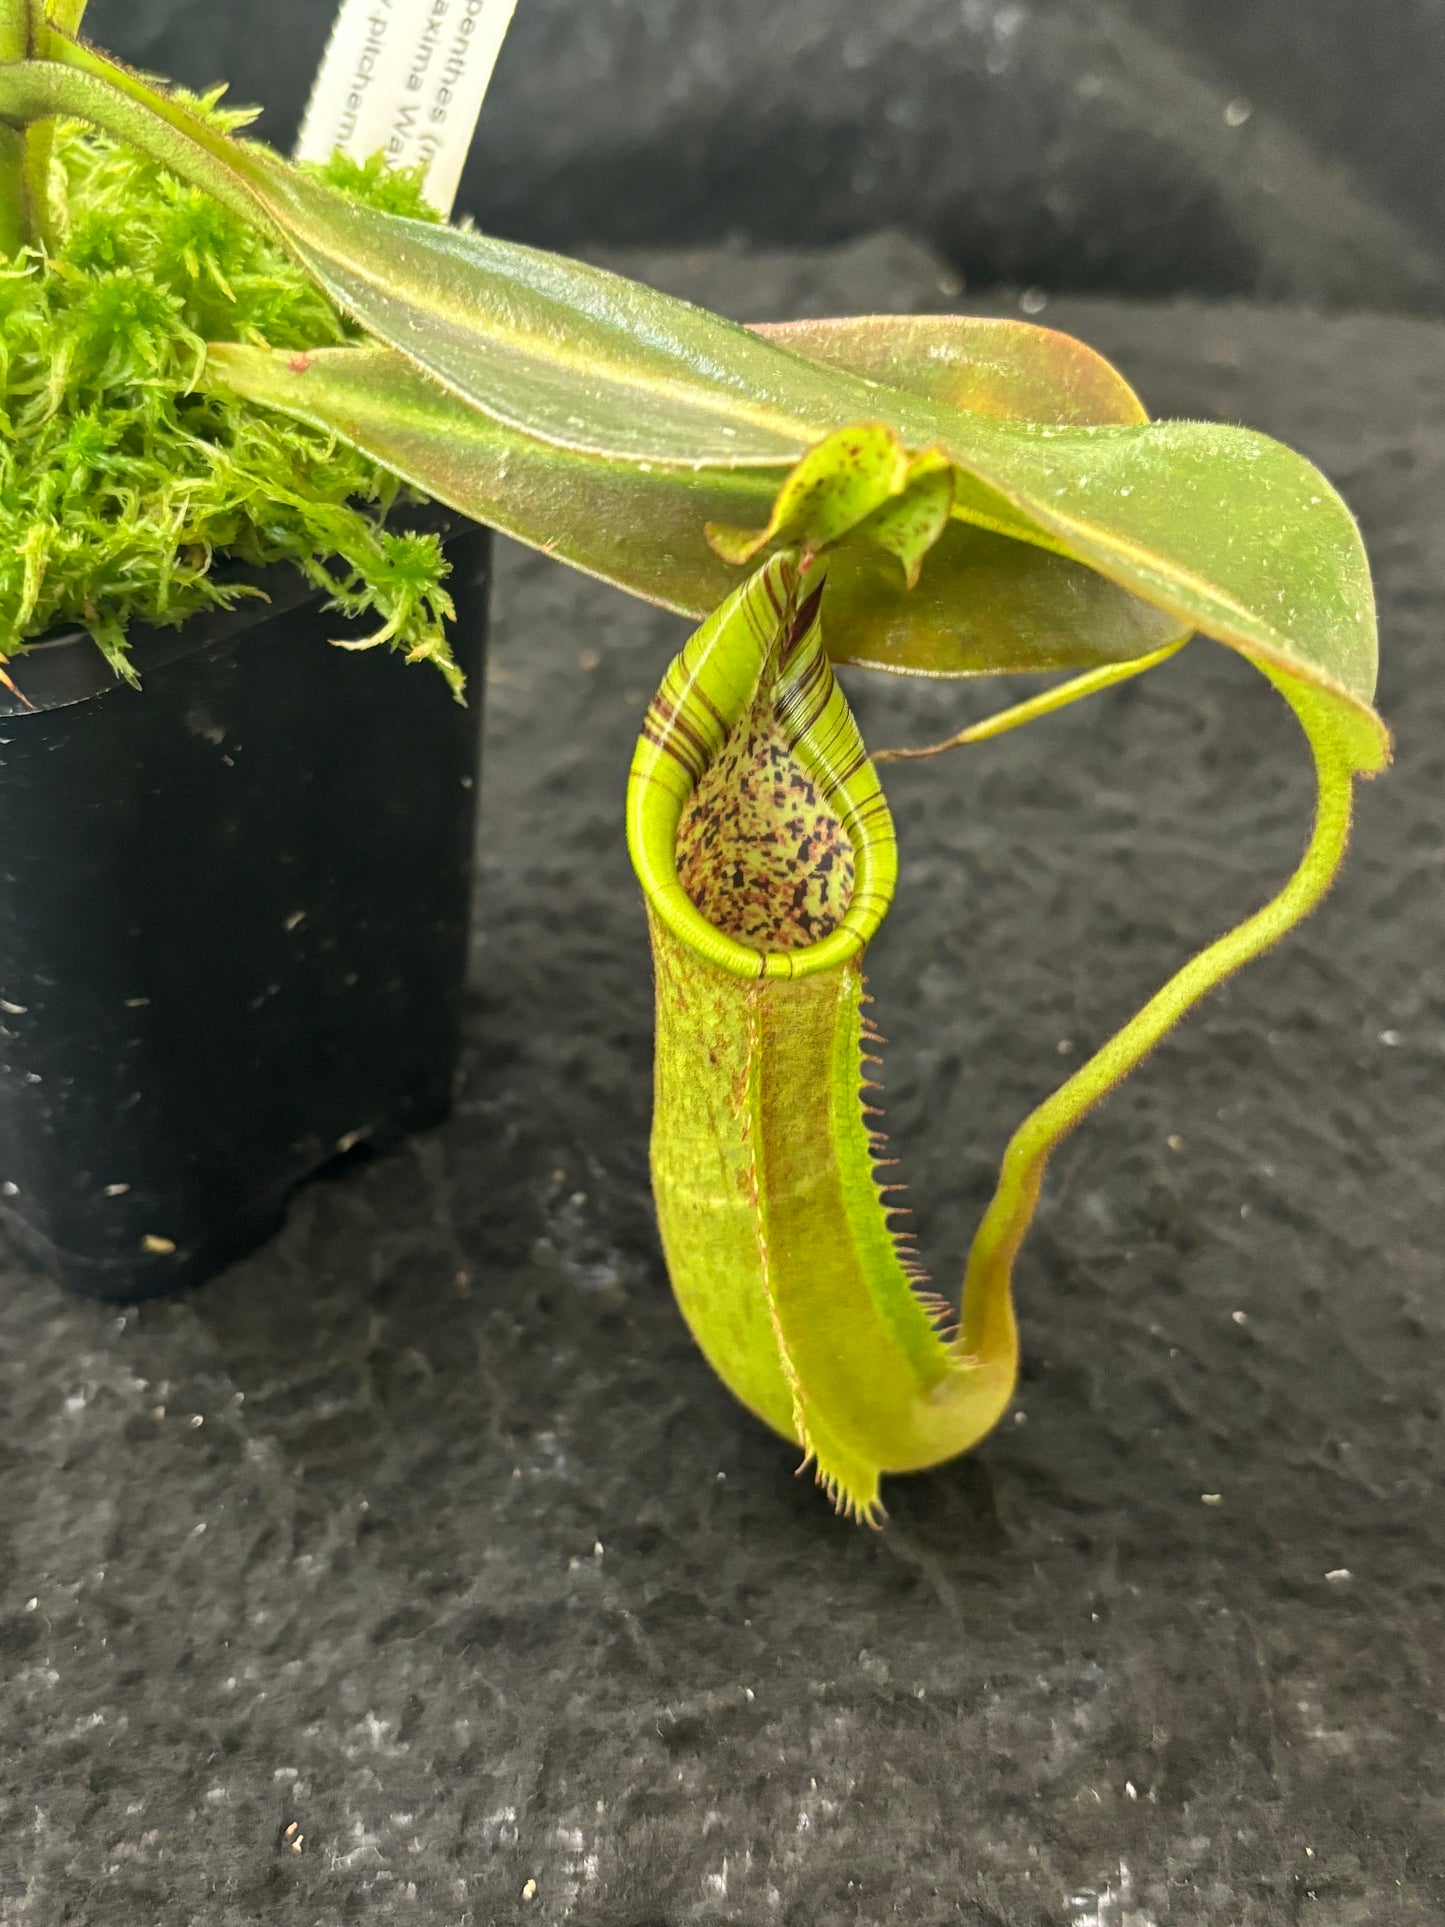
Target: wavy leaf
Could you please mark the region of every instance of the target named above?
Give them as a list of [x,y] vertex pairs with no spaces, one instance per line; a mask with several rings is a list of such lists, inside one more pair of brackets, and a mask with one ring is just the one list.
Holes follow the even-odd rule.
[[[709,547],[703,532],[709,523],[747,524],[768,518],[778,488],[775,470],[695,470],[613,462],[556,448],[496,424],[422,376],[387,348],[330,349],[302,356],[233,345],[213,346],[204,380],[332,431],[447,504],[581,569],[664,606],[701,618],[736,586],[738,573]],[[967,675],[1060,670],[1135,659],[1179,636],[1179,624],[1079,562],[954,521],[931,550],[916,589],[909,593],[897,562],[875,549],[840,553],[829,565],[829,644],[837,659],[910,674]]]
[[826,433],[853,424],[884,423],[910,452],[938,449],[953,463],[956,517],[1084,563],[1183,626],[1198,627],[1271,668],[1322,691],[1337,705],[1357,768],[1380,768],[1389,743],[1372,709],[1376,644],[1368,572],[1356,529],[1340,498],[1306,461],[1262,436],[1231,426],[1188,422],[1105,425],[1025,423],[974,411],[807,358],[702,311],[598,269],[476,234],[416,223],[351,204],[261,147],[229,138],[92,49],[53,36],[65,62],[22,62],[0,67],[0,112],[18,121],[66,111],[92,119],[246,211],[279,238],[362,325],[495,423],[556,447],[628,464],[716,475],[749,468],[790,471]]

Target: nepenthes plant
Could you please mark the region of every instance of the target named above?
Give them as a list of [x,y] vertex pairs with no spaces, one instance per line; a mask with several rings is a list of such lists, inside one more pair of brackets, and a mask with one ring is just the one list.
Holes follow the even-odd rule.
[[[83,118],[199,187],[282,247],[367,339],[298,352],[253,341],[209,344],[199,385],[319,427],[424,491],[581,569],[701,622],[647,710],[630,779],[626,826],[651,925],[658,996],[653,1176],[667,1262],[681,1307],[710,1362],[743,1403],[798,1446],[842,1509],[876,1521],[881,1477],[938,1463],[976,1444],[1006,1410],[1017,1365],[1011,1276],[1053,1147],[1203,994],[1305,916],[1326,891],[1346,848],[1354,779],[1385,767],[1389,739],[1373,708],[1377,643],[1367,563],[1349,510],[1309,462],[1258,433],[1221,423],[1151,422],[1123,378],[1080,342],[1022,323],[951,317],[880,317],[742,328],[601,269],[358,203],[109,60],[53,19],[37,14],[28,44],[0,68],[0,130],[22,168],[51,115]],[[1198,632],[1248,658],[1291,705],[1314,759],[1319,803],[1299,868],[1263,908],[1196,956],[1015,1131],[953,1306],[931,1298],[892,1216],[867,1087],[871,1038],[863,956],[893,897],[898,859],[883,786],[831,669],[835,661],[933,678],[1066,671],[1066,680],[953,740],[979,740],[1153,667]]]
[[[897,875],[897,844],[876,770],[833,675],[825,643],[827,553],[779,551],[702,626],[670,668],[648,713],[631,770],[628,839],[649,908],[657,983],[657,1060],[652,1172],[659,1220],[676,1295],[703,1351],[738,1398],[796,1442],[841,1510],[877,1522],[880,1474],[927,1468],[976,1444],[1007,1409],[1018,1363],[1010,1277],[1054,1146],[1202,995],[1304,916],[1326,890],[1346,846],[1355,763],[1334,727],[1282,680],[1314,746],[1319,798],[1315,829],[1296,874],[1267,906],[1197,956],[1016,1131],[971,1251],[958,1307],[929,1293],[907,1234],[892,1227],[884,1139],[868,1122],[877,1031],[866,1010],[863,955],[890,904]],[[1176,643],[1126,665],[1087,673],[921,754],[1000,732],[1166,659]],[[888,457],[886,439],[845,431],[811,458],[854,494],[859,472]],[[861,533],[893,532],[907,516],[909,490],[876,506],[863,488]]]

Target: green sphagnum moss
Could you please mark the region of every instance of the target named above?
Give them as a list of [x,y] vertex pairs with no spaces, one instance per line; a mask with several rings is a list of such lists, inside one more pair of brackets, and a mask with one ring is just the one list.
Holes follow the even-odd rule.
[[[125,642],[129,624],[170,625],[257,591],[217,578],[214,562],[292,563],[346,616],[376,614],[376,640],[435,663],[461,689],[441,625],[453,609],[443,584],[448,569],[436,536],[389,532],[380,524],[401,487],[390,473],[320,430],[194,389],[210,341],[229,340],[304,350],[354,340],[355,332],[288,258],[215,201],[99,133],[63,123],[56,129],[55,166],[68,215],[63,241],[50,259],[31,251],[0,267],[0,664],[28,641],[62,624],[87,628],[119,676],[135,681]],[[378,157],[363,166],[339,158],[320,172],[333,184],[399,214],[427,216],[417,175],[388,171]],[[235,129],[255,116],[219,106],[216,93],[201,103],[218,125]]]

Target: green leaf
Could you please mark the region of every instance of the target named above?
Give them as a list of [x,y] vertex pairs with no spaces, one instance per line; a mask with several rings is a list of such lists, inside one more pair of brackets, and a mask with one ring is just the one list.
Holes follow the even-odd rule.
[[[682,470],[667,485],[686,489],[748,469],[782,479],[827,433],[853,425],[883,423],[913,453],[937,449],[954,465],[954,516],[1086,565],[1182,627],[1198,627],[1270,668],[1324,692],[1336,706],[1358,768],[1379,768],[1388,740],[1372,709],[1376,643],[1368,573],[1357,531],[1340,498],[1305,460],[1252,431],[1208,423],[1097,425],[1017,421],[976,411],[807,358],[702,311],[601,270],[486,237],[408,220],[354,205],[260,147],[230,139],[92,50],[67,42],[64,65],[34,61],[0,68],[0,113],[22,120],[62,110],[93,118],[264,223],[359,323],[495,424],[556,448],[646,470]],[[947,658],[908,665],[943,674],[959,667]]]
[[810,359],[946,405],[1006,419],[1059,425],[1135,424],[1148,420],[1147,411],[1119,371],[1087,344],[1059,331],[1012,319],[991,317],[888,315],[752,324],[752,332]]
[[385,347],[334,348],[296,355],[235,344],[214,344],[200,386],[225,391],[328,429],[441,501],[579,568],[668,607],[690,613],[709,611],[737,586],[737,571],[710,550],[702,532],[708,520],[741,521],[767,517],[778,482],[777,472],[740,469],[720,472],[618,463],[554,446],[497,422],[457,399]]
[[[778,481],[772,470],[703,471],[616,463],[555,448],[488,421],[382,348],[327,349],[302,356],[235,345],[213,345],[201,386],[222,389],[328,429],[442,501],[582,570],[679,612],[700,618],[736,587],[739,576],[705,542],[707,523],[755,524],[769,517]],[[908,592],[899,563],[877,547],[840,551],[829,562],[828,635],[836,658],[907,674],[968,675],[1090,667],[1149,654],[1180,634],[1178,624],[1078,562],[954,521],[929,553],[916,590]]]

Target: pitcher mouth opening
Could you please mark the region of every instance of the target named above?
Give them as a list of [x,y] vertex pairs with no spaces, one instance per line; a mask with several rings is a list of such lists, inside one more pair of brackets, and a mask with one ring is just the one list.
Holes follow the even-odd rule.
[[863,951],[890,905],[896,873],[896,848],[891,817],[852,714],[834,678],[822,639],[823,582],[814,574],[805,586],[793,556],[776,555],[730,599],[673,664],[649,709],[629,779],[628,838],[650,910],[678,941],[735,976],[786,979],[835,968]]

